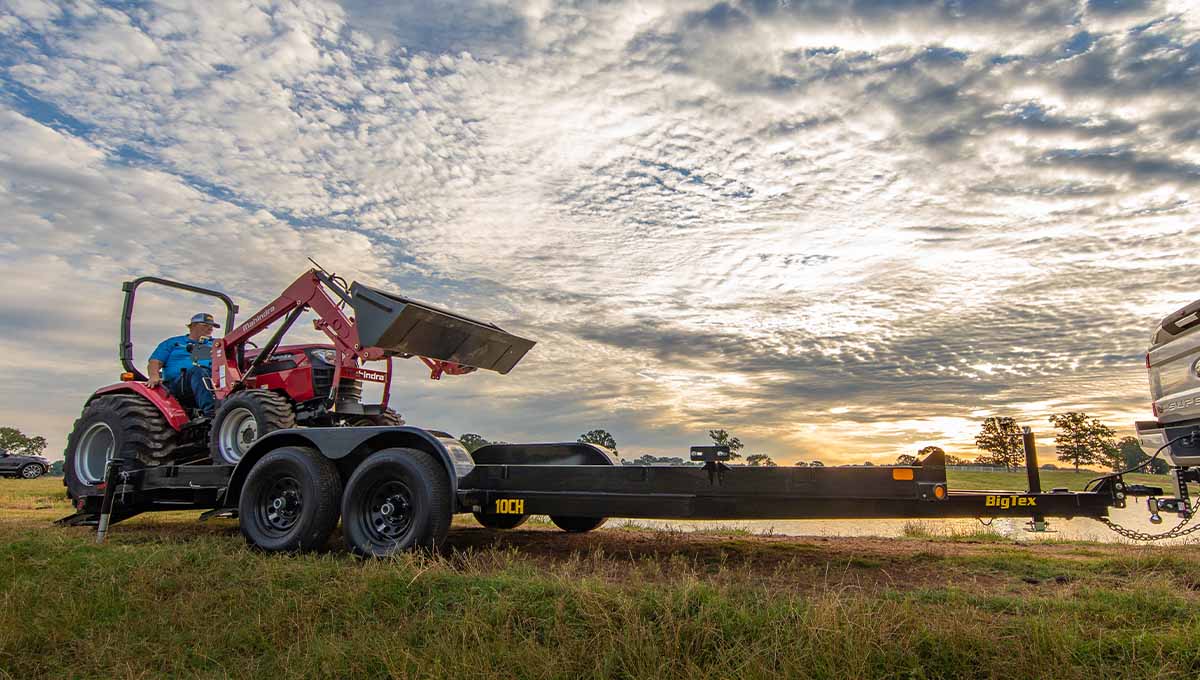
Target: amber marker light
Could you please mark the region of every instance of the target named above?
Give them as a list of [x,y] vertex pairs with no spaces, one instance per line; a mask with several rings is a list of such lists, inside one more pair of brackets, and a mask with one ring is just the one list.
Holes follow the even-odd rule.
[[133,372],[122,372],[119,379],[123,382],[135,381],[136,377]]
[[946,497],[947,491],[945,486],[939,484],[934,487],[933,491],[935,499],[940,500],[944,500]]
[[914,479],[914,471],[910,468],[893,468],[892,473],[893,479],[899,481],[910,481]]

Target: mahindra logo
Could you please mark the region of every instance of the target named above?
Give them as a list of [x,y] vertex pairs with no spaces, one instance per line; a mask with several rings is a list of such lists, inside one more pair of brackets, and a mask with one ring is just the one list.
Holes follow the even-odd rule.
[[272,314],[275,310],[275,305],[272,305],[253,317],[252,317],[237,329],[239,333],[257,324]]

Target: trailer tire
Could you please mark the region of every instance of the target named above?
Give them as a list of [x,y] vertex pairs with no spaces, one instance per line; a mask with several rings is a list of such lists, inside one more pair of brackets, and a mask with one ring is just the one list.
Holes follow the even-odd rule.
[[281,447],[268,453],[253,466],[247,476],[238,501],[239,526],[249,545],[268,552],[291,552],[319,548],[325,545],[337,524],[342,483],[335,464],[314,449],[303,447]]
[[255,441],[272,431],[295,427],[295,409],[286,398],[269,390],[253,389],[237,393],[221,403],[212,422],[210,436],[210,457],[215,465],[236,465]]
[[433,550],[440,548],[448,532],[452,516],[449,478],[441,464],[425,452],[407,448],[391,448],[379,451],[367,457],[350,476],[342,502],[343,534],[348,547],[356,554],[367,557],[384,557],[400,551],[415,548]]
[[514,529],[524,524],[529,518],[529,514],[514,515],[474,512],[473,514],[477,522],[485,528],[494,529]]
[[176,447],[175,431],[171,429],[160,411],[146,399],[136,394],[113,394],[96,397],[86,405],[68,437],[64,455],[63,482],[71,499],[76,500],[82,496],[97,494],[96,486],[103,482],[107,460],[116,457],[124,460],[124,469],[128,471],[155,464],[169,458]]
[[591,531],[600,527],[607,522],[607,518],[564,516],[557,516],[551,515],[550,520],[561,529],[569,533],[585,533]]

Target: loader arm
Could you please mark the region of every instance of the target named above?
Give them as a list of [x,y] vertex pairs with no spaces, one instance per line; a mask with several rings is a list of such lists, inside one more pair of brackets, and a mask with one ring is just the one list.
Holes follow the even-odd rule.
[[[213,369],[212,380],[217,400],[226,398],[241,387],[246,376],[243,372],[239,360],[247,341],[287,315],[309,308],[317,315],[314,326],[325,334],[334,345],[338,355],[337,370],[339,374],[347,357],[366,360],[383,358],[382,352],[373,352],[360,346],[356,326],[342,311],[325,290],[327,276],[310,268],[285,289],[280,296],[214,343],[212,365]],[[274,347],[266,346],[259,356],[268,354]]]
[[[431,379],[438,380],[443,374],[460,375],[482,368],[506,374],[535,343],[507,333],[494,325],[355,283],[348,290],[332,275],[318,269],[309,269],[285,289],[281,295],[213,344],[212,380],[216,399],[224,399],[241,387],[258,362],[272,352],[290,325],[307,308],[315,313],[314,327],[326,335],[335,346],[337,358],[333,384],[337,386],[341,377],[360,378],[390,384],[393,356],[404,358],[417,357],[429,367]],[[286,316],[284,324],[261,350],[255,364],[243,370],[243,357],[247,341]],[[359,362],[388,359],[385,376],[358,367]],[[348,306],[354,310],[354,317],[347,316],[343,309]],[[364,342],[361,329],[365,329],[368,342]]]

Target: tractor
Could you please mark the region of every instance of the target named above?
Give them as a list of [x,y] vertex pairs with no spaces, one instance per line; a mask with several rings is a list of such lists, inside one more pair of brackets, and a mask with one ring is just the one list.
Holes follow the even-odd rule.
[[[102,483],[108,459],[120,457],[125,469],[188,464],[236,465],[254,442],[271,431],[295,427],[396,426],[404,422],[389,405],[393,358],[419,358],[430,370],[431,380],[483,369],[507,373],[535,343],[507,334],[496,326],[355,282],[351,284],[318,266],[303,273],[274,300],[241,324],[233,326],[238,307],[226,293],[156,277],[142,277],[125,283],[119,358],[124,369],[120,382],[100,388],[89,397],[67,440],[63,480],[73,500]],[[191,350],[194,362],[209,360],[216,407],[212,418],[205,417],[190,403],[181,403],[162,385],[148,387],[145,375],[134,365],[131,329],[136,291],[149,283],[216,298],[226,307],[225,336],[208,345],[197,343]],[[285,335],[303,313],[312,310],[314,328],[328,337],[330,344],[281,344]],[[380,404],[362,404],[362,382],[382,383],[383,390]],[[252,339],[280,320],[279,328],[259,348]],[[384,362],[383,371],[365,367],[365,362]]]

